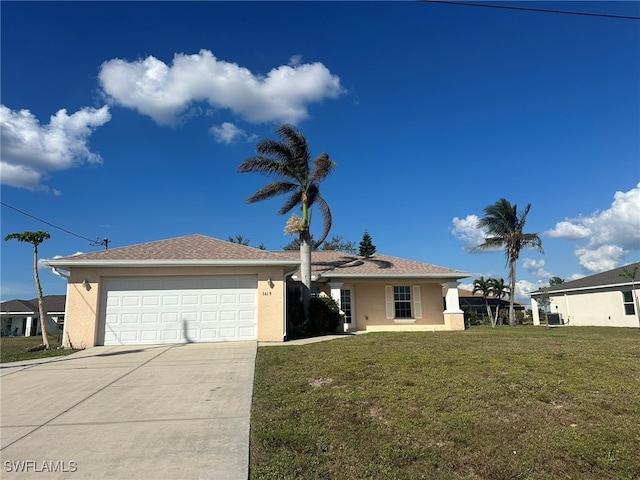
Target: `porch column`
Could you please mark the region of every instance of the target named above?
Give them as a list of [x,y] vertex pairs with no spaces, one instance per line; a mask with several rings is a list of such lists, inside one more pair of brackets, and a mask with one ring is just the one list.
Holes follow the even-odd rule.
[[446,330],[465,330],[464,313],[460,307],[459,303],[458,286],[461,282],[453,281],[442,284],[446,289],[445,296],[445,311],[443,312]]
[[446,288],[445,298],[446,308],[444,313],[464,313],[460,308],[459,301],[458,286],[461,282],[454,281],[452,282],[447,282],[442,285]]
[[533,325],[535,326],[539,326],[540,324],[540,320],[538,306],[537,299],[536,301],[535,297],[531,297],[531,304],[533,320]]
[[23,335],[27,337],[31,336],[31,331],[33,319],[33,317],[29,316],[26,319],[26,325],[25,330],[23,333]]
[[[339,306],[341,315],[344,316],[344,312],[342,311],[341,298],[341,294],[340,290],[343,285],[343,282],[327,282],[330,288],[331,296],[336,302]],[[346,331],[349,325],[343,322],[343,329]]]

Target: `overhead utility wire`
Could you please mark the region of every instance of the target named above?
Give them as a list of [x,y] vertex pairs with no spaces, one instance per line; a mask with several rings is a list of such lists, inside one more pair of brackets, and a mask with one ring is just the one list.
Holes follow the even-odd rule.
[[426,3],[436,3],[479,7],[492,8],[514,10],[561,14],[586,16],[610,18],[621,19],[640,20],[640,16],[634,16],[598,13],[571,11],[548,9],[529,7],[523,7],[504,5],[487,4],[464,2],[452,0],[420,0]]
[[21,210],[17,208],[0,201],[0,205],[7,207],[36,220],[46,224],[52,227],[74,236],[84,240],[89,241],[93,245],[104,245],[107,249],[110,242],[108,239],[100,240],[99,237],[95,240],[91,239],[75,233],[53,224]]

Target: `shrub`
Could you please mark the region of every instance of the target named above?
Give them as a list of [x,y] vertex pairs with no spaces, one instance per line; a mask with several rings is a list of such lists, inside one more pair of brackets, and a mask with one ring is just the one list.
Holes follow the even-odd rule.
[[331,333],[336,331],[341,322],[342,318],[340,314],[340,309],[337,303],[332,297],[323,295],[311,299],[311,317],[316,331],[320,333]]
[[337,303],[333,298],[324,295],[311,298],[310,309],[311,321],[306,321],[303,312],[300,288],[294,287],[289,289],[287,300],[287,336],[289,339],[300,338],[325,333],[331,333],[336,331],[342,320],[339,307]]

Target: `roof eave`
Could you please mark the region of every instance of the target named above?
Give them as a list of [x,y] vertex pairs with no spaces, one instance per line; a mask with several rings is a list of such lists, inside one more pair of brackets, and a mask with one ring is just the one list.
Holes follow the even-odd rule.
[[555,294],[575,292],[588,290],[592,290],[614,288],[626,286],[632,286],[632,282],[628,281],[630,282],[625,282],[613,284],[605,284],[593,286],[589,286],[579,287],[564,289],[559,289],[544,291],[539,290],[528,294],[530,296],[538,296],[546,294],[550,295]]
[[334,277],[356,278],[360,277],[365,278],[431,278],[429,279],[443,278],[460,279],[470,277],[473,275],[471,274],[460,272],[462,273],[395,273],[397,274],[368,273],[362,274],[326,273],[322,276],[336,278]]
[[197,266],[298,266],[300,261],[292,260],[270,259],[262,259],[252,260],[234,259],[188,260],[160,260],[154,259],[152,260],[47,260],[41,262],[50,267],[58,267],[67,269],[77,267],[154,267]]

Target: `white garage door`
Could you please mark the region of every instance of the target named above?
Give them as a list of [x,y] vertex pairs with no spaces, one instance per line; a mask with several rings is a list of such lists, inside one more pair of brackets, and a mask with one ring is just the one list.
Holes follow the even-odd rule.
[[255,340],[257,332],[257,278],[253,276],[220,276],[211,277],[105,278],[102,285],[100,336],[98,343],[104,345],[124,345]]

